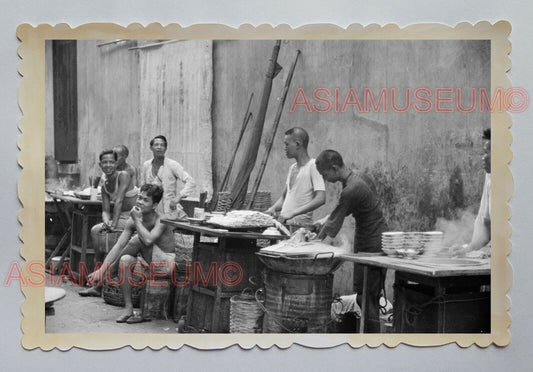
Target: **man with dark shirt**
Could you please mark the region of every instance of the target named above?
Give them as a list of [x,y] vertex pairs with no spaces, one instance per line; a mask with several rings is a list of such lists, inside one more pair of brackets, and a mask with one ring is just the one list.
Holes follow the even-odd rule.
[[[344,165],[343,159],[337,151],[331,150],[325,150],[316,158],[316,166],[319,173],[323,176],[325,180],[332,183],[341,182],[343,187],[339,201],[336,207],[322,227],[318,236],[319,239],[334,238],[341,228],[345,217],[351,214],[355,218],[356,224],[354,243],[354,252],[367,252],[376,253],[381,251],[381,235],[386,229],[386,224],[381,209],[380,200],[373,182],[368,176],[357,173]],[[368,278],[368,311],[367,316],[368,322],[365,326],[365,331],[369,333],[378,333],[380,329],[379,320],[379,297],[385,271],[378,268],[370,268]],[[354,291],[361,295],[363,291],[363,268],[359,265],[354,265]],[[357,301],[361,306],[361,296],[357,297]]]

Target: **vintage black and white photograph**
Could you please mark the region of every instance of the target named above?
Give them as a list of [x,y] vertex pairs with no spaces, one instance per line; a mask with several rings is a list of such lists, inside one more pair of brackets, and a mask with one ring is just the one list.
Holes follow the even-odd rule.
[[470,334],[469,340],[490,340],[491,333],[505,332],[493,309],[501,316],[502,291],[494,295],[495,259],[506,260],[502,241],[494,240],[494,196],[491,192],[491,161],[503,163],[494,157],[495,114],[503,115],[509,104],[505,87],[494,86],[495,42],[488,37],[452,38],[357,38],[169,39],[60,37],[43,39],[44,63],[44,222],[45,334],[163,334],[193,340],[196,334],[228,334],[236,341],[242,335],[293,337],[326,334],[345,341],[356,335],[359,345],[377,334],[397,340],[414,340],[409,335],[449,335],[451,342]]

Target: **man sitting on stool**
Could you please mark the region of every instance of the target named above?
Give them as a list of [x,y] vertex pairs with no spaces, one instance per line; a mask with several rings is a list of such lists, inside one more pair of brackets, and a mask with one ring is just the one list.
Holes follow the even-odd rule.
[[[99,234],[106,230],[110,231],[123,229],[129,216],[129,212],[134,205],[137,198],[138,190],[133,180],[127,171],[117,171],[117,153],[110,150],[105,150],[99,154],[99,165],[103,172],[102,197],[102,218],[103,222],[95,225],[91,229],[91,236],[93,243],[97,242]],[[102,262],[106,254],[105,247],[98,246],[94,243],[95,261],[97,263]],[[79,296],[101,296],[101,287],[92,287],[79,292]],[[111,203],[115,204],[111,209]]]
[[133,269],[138,260],[142,266],[150,266],[149,280],[155,270],[161,273],[170,274],[175,260],[175,244],[173,230],[171,226],[162,223],[156,209],[163,195],[163,189],[157,185],[146,184],[141,187],[137,202],[130,212],[130,216],[120,237],[105,259],[101,267],[89,276],[89,281],[101,280],[105,272],[120,261],[120,274],[124,273],[123,277],[119,278],[125,302],[125,308],[123,313],[116,321],[120,323],[137,323],[143,321],[142,317],[133,317],[133,309],[131,293]]

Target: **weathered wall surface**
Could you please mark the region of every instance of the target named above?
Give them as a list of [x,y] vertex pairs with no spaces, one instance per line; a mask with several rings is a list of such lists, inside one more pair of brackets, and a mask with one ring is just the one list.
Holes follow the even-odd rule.
[[79,145],[78,150],[81,174],[81,182],[87,184],[87,175],[101,173],[98,164],[98,155],[104,149],[109,149],[118,144],[124,144],[130,149],[130,155],[128,161],[135,165],[139,165],[141,125],[139,111],[139,58],[137,53],[128,50],[129,47],[137,46],[137,42],[133,41],[124,42],[98,47],[103,41],[92,40],[90,41],[78,41],[78,127]]
[[[377,102],[381,88],[396,89],[396,108],[405,107],[405,89],[426,88],[433,92],[437,88],[490,88],[489,43],[462,41],[284,41],[280,52],[279,63],[285,68],[274,81],[263,137],[265,139],[273,120],[285,78],[297,48],[302,51],[288,96],[277,135],[262,183],[262,189],[270,190],[275,197],[281,193],[287,169],[292,161],[285,158],[283,150],[283,132],[292,126],[301,126],[307,129],[311,136],[309,151],[313,157],[326,148],[336,149],[341,153],[349,166],[370,171],[380,185],[383,194],[387,216],[392,228],[408,230],[433,228],[438,216],[453,217],[455,209],[474,206],[479,199],[483,176],[480,155],[480,132],[489,125],[489,113],[464,113],[418,112],[413,109],[403,113],[396,112],[389,106],[386,112],[381,105],[377,112],[360,113],[349,105],[345,112],[335,112],[334,91],[338,89],[340,110],[350,88],[354,88],[363,106],[363,88],[370,88]],[[239,132],[250,92],[256,93],[251,112],[257,113],[264,76],[274,41],[245,42],[217,41],[214,48],[215,88],[213,112],[215,168],[217,185],[224,174]],[[331,93],[331,107],[327,112],[307,111],[304,104],[296,105],[290,113],[291,103],[303,101],[297,95],[298,88],[303,90],[310,103],[325,109],[327,104],[312,99],[315,88],[327,88]],[[339,187],[328,187],[327,204],[317,215],[322,215],[333,207]],[[469,90],[464,90],[463,105],[468,108],[470,101]],[[264,151],[260,147],[258,163]],[[446,102],[443,107],[452,106]]]
[[128,48],[153,44],[153,41],[130,41],[97,47],[103,41],[78,41],[78,96],[79,154],[82,184],[92,174],[99,174],[98,161],[99,152],[119,144],[125,144],[130,150],[129,162],[137,167],[152,157],[149,147],[150,139],[159,134],[165,135],[169,142],[167,156],[180,162],[196,180],[200,191],[211,191],[211,144],[212,48],[211,41],[167,43],[143,49],[128,50]]
[[[470,88],[484,88],[490,91],[490,46],[488,42],[466,41],[283,41],[278,61],[285,68],[274,81],[264,132],[262,146],[259,150],[258,165],[263,153],[264,140],[271,126],[285,79],[297,48],[302,51],[295,73],[262,184],[260,189],[272,191],[274,201],[282,192],[287,170],[292,161],[285,158],[283,148],[283,132],[294,126],[304,127],[311,134],[309,152],[313,157],[326,148],[336,149],[342,154],[348,166],[372,173],[381,193],[385,215],[391,230],[413,231],[434,229],[438,218],[455,219],[464,208],[476,212],[482,189],[481,130],[490,126],[490,116],[487,111],[480,113],[477,108],[470,113],[459,112],[454,106],[454,113],[422,112],[412,109],[405,112],[395,112],[390,105],[386,109],[382,106],[374,113],[369,103],[369,112],[359,112],[355,105],[348,106],[345,112],[340,112],[350,88],[354,88],[363,107],[364,88],[370,88],[377,103],[381,88],[387,88],[390,103],[391,88],[396,88],[396,107],[399,111],[406,104],[405,89],[425,88],[434,93],[436,88],[464,88],[463,107],[470,107]],[[238,136],[249,95],[254,91],[255,97],[252,112],[257,113],[264,77],[274,41],[245,42],[217,41],[214,47],[215,88],[213,106],[214,169],[216,184],[220,184]],[[315,213],[315,217],[321,217],[333,209],[341,186],[328,184],[327,189],[327,204]],[[351,286],[351,265],[344,265],[336,275],[335,288],[342,292]],[[329,89],[331,107],[326,111],[327,103],[313,99],[313,91],[318,88]],[[325,112],[319,112],[302,104],[290,109],[294,101],[302,102],[297,89],[302,89],[310,104],[315,104]],[[353,237],[354,219],[347,218],[342,231]],[[339,104],[335,102],[335,89],[339,93]],[[419,101],[419,108],[424,109],[428,106]],[[452,107],[451,103],[444,103],[442,107]],[[249,188],[255,177],[254,171]]]
[[[149,142],[155,135],[162,134],[166,136],[169,144],[166,156],[179,162],[196,181],[198,192],[207,191],[212,194],[211,156],[212,152],[211,137],[211,107],[213,79],[212,56],[212,41],[181,41],[139,50],[140,60],[140,112],[141,134],[140,138],[141,146],[140,152],[142,160],[152,159],[152,153],[149,148]],[[151,42],[142,42],[142,46]]]

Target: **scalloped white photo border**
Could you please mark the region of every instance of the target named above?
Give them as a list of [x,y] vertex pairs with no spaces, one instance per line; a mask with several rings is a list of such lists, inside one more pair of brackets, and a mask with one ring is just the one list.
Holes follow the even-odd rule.
[[[110,23],[92,23],[73,28],[66,24],[32,26],[24,23],[17,28],[17,36],[21,42],[18,52],[21,59],[19,69],[22,78],[18,93],[22,117],[18,124],[21,132],[18,143],[20,149],[19,162],[21,169],[18,185],[18,193],[23,209],[18,216],[21,225],[20,236],[23,243],[20,252],[25,261],[21,274],[28,275],[28,262],[41,262],[44,271],[44,196],[45,129],[45,39],[76,39],[80,40],[99,39],[214,39],[253,39],[406,40],[491,40],[491,88],[511,88],[507,73],[511,67],[509,35],[512,26],[504,20],[493,24],[484,21],[476,24],[462,23],[452,27],[441,24],[415,24],[402,28],[392,24],[382,26],[374,24],[364,26],[354,23],[345,29],[331,24],[316,24],[299,27],[262,25],[256,27],[246,24],[236,28],[215,24],[201,24],[184,27],[174,24],[166,26],[156,23],[145,26],[135,23],[125,27]],[[510,131],[511,117],[506,111],[491,113],[492,143],[492,193],[491,322],[491,334],[177,334],[102,334],[54,334],[45,332],[44,286],[21,286],[25,299],[21,309],[23,317],[21,322],[22,336],[21,343],[24,348],[49,350],[55,348],[65,350],[75,347],[93,350],[107,350],[130,346],[135,349],[158,348],[180,349],[184,344],[199,349],[221,349],[236,344],[245,349],[256,347],[267,348],[274,346],[287,348],[294,344],[318,348],[325,348],[347,343],[353,347],[386,345],[393,348],[401,343],[414,346],[434,346],[455,343],[465,348],[474,344],[483,347],[493,344],[503,346],[509,345],[511,317],[508,312],[510,304],[507,294],[512,284],[512,270],[507,258],[511,251],[510,238],[512,231],[509,221],[511,213],[508,203],[513,193],[513,178],[508,165],[512,158],[510,147],[512,140]]]

